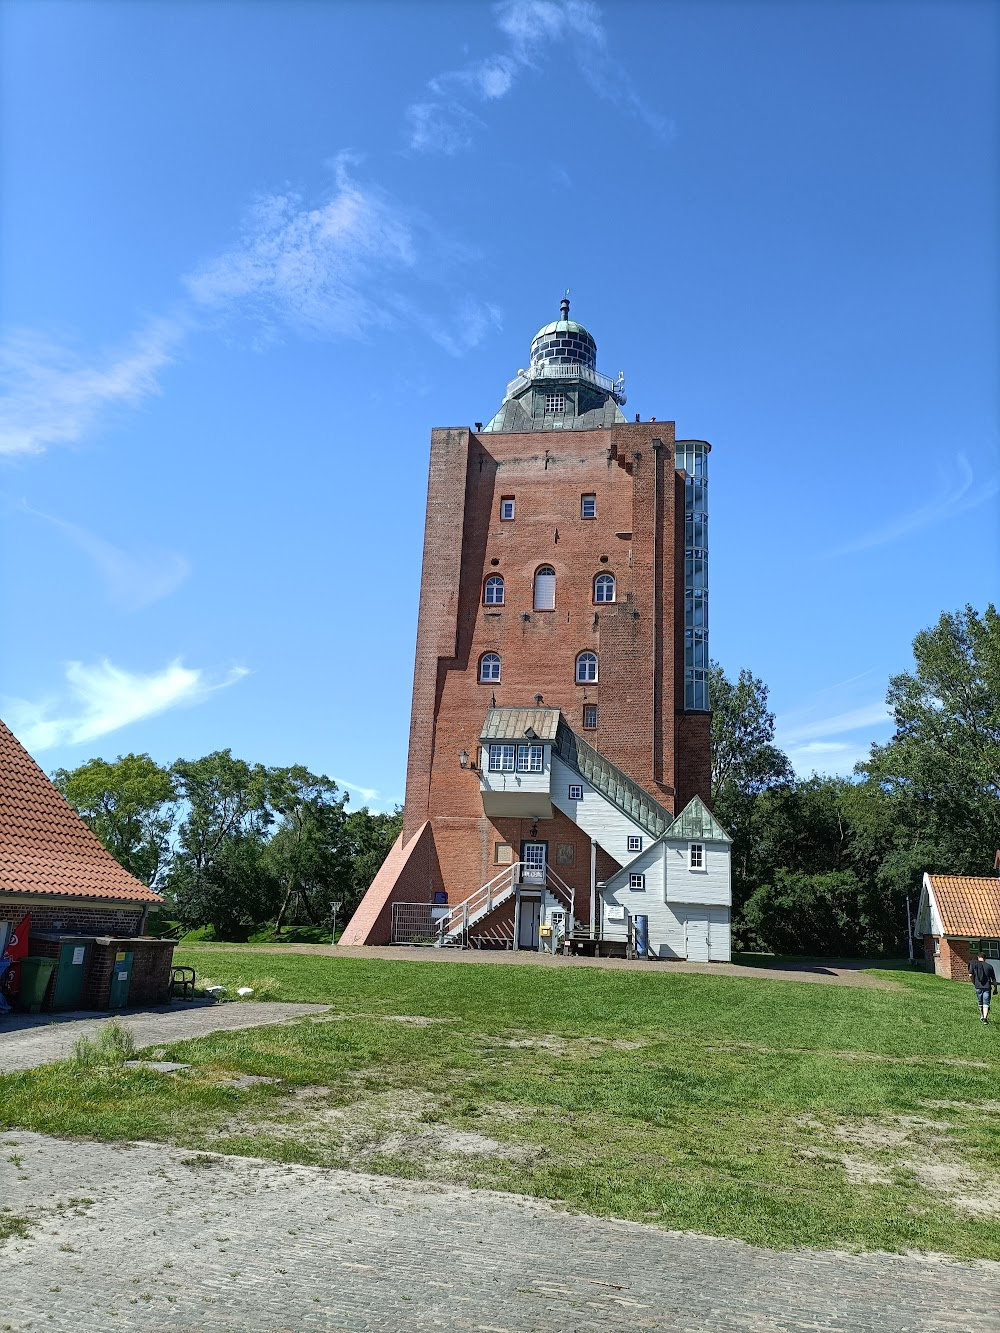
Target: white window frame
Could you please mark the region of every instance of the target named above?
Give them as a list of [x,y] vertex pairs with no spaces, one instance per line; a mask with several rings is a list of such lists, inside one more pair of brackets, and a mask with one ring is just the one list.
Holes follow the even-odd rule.
[[[505,587],[503,575],[494,574],[487,577],[484,584],[484,604],[488,606],[503,606],[505,599]],[[499,597],[491,596],[491,592],[499,591]]]
[[[546,564],[538,567],[533,577],[533,611],[554,611],[556,607],[556,571],[552,565]],[[546,581],[545,589],[551,588],[551,605],[541,605],[539,579],[551,580],[551,586]]]
[[568,799],[572,801],[574,800],[578,801],[583,799],[583,788],[582,784],[569,784],[568,789]]
[[[583,684],[592,684],[597,682],[598,678],[599,663],[597,654],[589,650],[584,650],[577,655],[575,665],[575,675],[576,683]],[[581,667],[584,659],[593,659],[593,675],[581,675]]]
[[545,415],[563,414],[566,409],[566,395],[563,393],[553,391],[545,393],[544,408]]
[[[479,678],[480,683],[496,683],[500,681],[501,675],[501,659],[498,653],[484,653],[480,659]],[[490,674],[486,674],[486,668],[488,661],[490,665]],[[497,667],[493,675],[493,663]]]
[[516,745],[508,743],[494,743],[489,745],[489,772],[514,772],[516,765]]
[[501,521],[512,521],[515,516],[515,501],[513,497],[501,498],[500,507],[500,517]]
[[586,519],[596,519],[597,515],[596,510],[596,503],[597,499],[596,494],[592,493],[581,494],[581,518]]
[[[599,605],[613,604],[616,600],[616,581],[615,576],[607,572],[603,572],[595,576],[594,585],[594,604]],[[610,583],[610,596],[604,596],[600,595],[602,587],[606,589]]]
[[629,874],[629,891],[641,891],[645,889],[645,874],[634,872]]
[[627,850],[631,853],[637,853],[642,851],[643,838],[639,835],[628,835],[627,840]]
[[[583,728],[596,730],[598,723],[598,706],[595,704],[585,704],[583,711]],[[592,724],[587,722],[588,710],[592,710],[594,720]]]
[[701,842],[689,842],[688,847],[688,870],[694,873],[705,873],[707,869],[707,857],[705,844]]
[[540,744],[519,744],[517,748],[517,772],[540,773],[544,771],[544,746]]

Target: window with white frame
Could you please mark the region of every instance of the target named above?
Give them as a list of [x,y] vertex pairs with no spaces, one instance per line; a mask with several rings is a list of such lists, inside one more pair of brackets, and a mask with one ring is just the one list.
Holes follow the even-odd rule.
[[553,414],[564,413],[566,406],[566,398],[565,394],[557,392],[547,392],[545,395],[544,409],[546,414]]
[[613,575],[606,573],[596,576],[594,584],[594,601],[598,604],[613,603],[615,599],[615,579]]
[[637,853],[642,851],[642,837],[637,835],[628,835],[627,844],[627,850],[632,853]]
[[499,681],[501,677],[501,660],[498,654],[488,653],[483,655],[480,661],[480,682],[486,683]]
[[556,576],[554,568],[548,565],[543,565],[537,569],[534,578],[534,588],[533,605],[535,610],[554,610],[556,603]]
[[506,521],[513,520],[515,513],[515,501],[513,497],[505,497],[501,499],[500,508],[500,516],[501,520]]
[[485,580],[484,595],[484,601],[486,605],[504,605],[504,580],[502,576],[493,575]]
[[568,799],[572,801],[579,801],[583,799],[583,788],[582,784],[569,784],[568,791]]
[[531,745],[519,745],[517,751],[517,772],[543,772],[544,747],[538,743]]
[[596,729],[598,725],[598,710],[597,705],[585,704],[583,710],[583,725],[584,729]]
[[511,772],[515,771],[516,753],[516,746],[512,744],[490,744],[489,749],[489,772]]
[[695,871],[701,871],[705,870],[705,849],[702,843],[693,842],[689,843],[688,854],[688,859],[689,869]]
[[579,654],[576,660],[576,683],[592,683],[598,680],[598,656],[592,652],[587,651]]
[[585,519],[592,519],[596,518],[596,495],[592,494],[585,494],[581,496],[581,517]]
[[645,887],[645,875],[641,873],[630,873],[629,880],[629,889],[633,891],[638,890],[643,890]]

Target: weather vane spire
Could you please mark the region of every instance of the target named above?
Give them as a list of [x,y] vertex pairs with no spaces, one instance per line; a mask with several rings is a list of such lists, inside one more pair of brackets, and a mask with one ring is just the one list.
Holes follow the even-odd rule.
[[566,320],[568,319],[570,304],[569,298],[570,294],[570,288],[567,288],[564,296],[560,303],[560,311],[561,319]]

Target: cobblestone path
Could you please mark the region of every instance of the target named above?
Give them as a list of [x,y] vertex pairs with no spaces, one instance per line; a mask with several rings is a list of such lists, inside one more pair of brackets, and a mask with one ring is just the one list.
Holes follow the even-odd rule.
[[474,1330],[484,1333],[605,1333],[609,1330],[661,1330],[667,1333],[877,1333],[959,1333],[999,1327],[1000,1263],[962,1264],[924,1257],[769,1251],[734,1242],[561,1212],[539,1201],[428,1183],[198,1154],[157,1146],[62,1141],[20,1131],[3,1134],[3,1204],[37,1221],[29,1237],[3,1245],[0,1329],[104,1333],[119,1328],[154,1333],[273,1333]]

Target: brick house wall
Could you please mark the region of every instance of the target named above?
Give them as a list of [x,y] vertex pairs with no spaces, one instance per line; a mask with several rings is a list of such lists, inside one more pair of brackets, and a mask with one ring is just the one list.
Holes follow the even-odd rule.
[[[968,939],[941,938],[926,934],[923,938],[924,956],[931,969],[939,976],[960,981],[968,981],[971,956]],[[940,946],[940,953],[935,958],[934,947],[937,941]]]
[[[493,856],[496,842],[510,842],[517,858],[531,821],[489,820],[484,816],[477,771],[459,768],[459,751],[477,756],[480,730],[493,696],[498,705],[531,705],[537,693],[602,753],[675,813],[695,794],[710,801],[709,715],[683,712],[683,483],[675,471],[673,422],[647,422],[583,431],[475,435],[464,427],[434,430],[432,439],[403,834],[404,844],[430,819],[436,855],[427,890],[444,889],[454,905],[501,871]],[[563,816],[540,823],[537,837],[549,841],[552,867],[576,888],[581,920],[588,916],[590,842]],[[556,610],[533,610],[535,570],[546,563],[556,572]],[[599,655],[598,682],[575,683],[576,656],[586,649]],[[605,571],[616,577],[615,603],[594,604],[594,578]],[[479,683],[479,661],[485,652],[499,653],[502,665],[500,682]],[[504,605],[483,605],[483,581],[493,573],[504,577]],[[579,844],[574,867],[560,867],[554,857],[556,844]],[[583,708],[598,705],[598,730],[583,730]],[[500,520],[500,499],[511,495],[516,503],[513,521]],[[596,519],[581,518],[583,494],[596,495]],[[604,855],[598,878],[606,878],[618,865]]]
[[[0,920],[9,920],[18,923],[26,914],[30,916],[30,932],[91,935],[110,934],[123,937],[138,935],[141,929],[144,906],[99,902],[66,905],[11,900],[0,900]],[[29,935],[29,948],[33,951]]]

